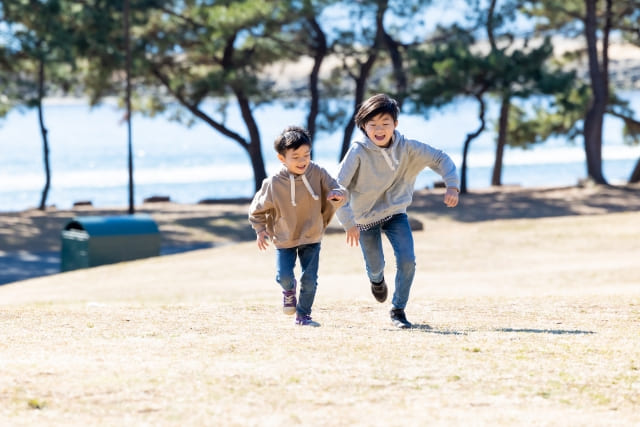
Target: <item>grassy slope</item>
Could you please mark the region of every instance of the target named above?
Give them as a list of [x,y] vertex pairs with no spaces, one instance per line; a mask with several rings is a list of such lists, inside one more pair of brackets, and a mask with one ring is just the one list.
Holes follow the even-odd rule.
[[[273,280],[273,252],[259,253],[253,242],[61,274],[0,287],[0,366],[0,425],[262,425],[403,425],[450,424],[523,425],[631,425],[640,423],[640,271],[637,267],[639,212],[608,215],[506,220],[466,223],[444,220],[426,223],[427,230],[415,233],[418,270],[407,314],[417,327],[410,331],[392,330],[388,321],[389,304],[377,304],[370,295],[358,249],[346,248],[342,234],[330,235],[324,240],[318,293],[313,314],[323,327],[315,329],[293,327],[292,318],[280,313],[280,294]],[[394,276],[391,264],[387,276]]]

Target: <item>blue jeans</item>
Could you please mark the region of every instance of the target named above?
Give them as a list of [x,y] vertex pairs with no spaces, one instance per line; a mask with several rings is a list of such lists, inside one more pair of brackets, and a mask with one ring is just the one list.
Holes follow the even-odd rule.
[[393,308],[402,309],[406,307],[416,268],[413,237],[407,214],[396,214],[385,222],[375,226],[368,230],[361,231],[359,241],[365,261],[367,274],[371,282],[380,282],[384,277],[384,271],[385,263],[381,235],[383,231],[393,248],[396,261],[395,289],[392,301]]
[[300,290],[296,310],[297,314],[301,316],[310,315],[316,292],[317,284],[319,261],[320,243],[314,243],[291,248],[281,249],[277,249],[277,254],[276,258],[277,267],[276,280],[284,290],[291,290],[295,284],[295,278],[294,269],[297,257],[299,258],[301,267],[302,274],[300,278]]

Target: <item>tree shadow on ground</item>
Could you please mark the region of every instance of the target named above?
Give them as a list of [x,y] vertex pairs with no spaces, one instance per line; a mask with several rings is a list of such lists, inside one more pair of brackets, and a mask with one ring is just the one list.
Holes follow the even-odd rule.
[[186,240],[192,242],[194,241],[211,242],[213,246],[221,244],[250,241],[255,240],[255,233],[248,222],[246,214],[242,214],[231,212],[223,212],[215,216],[211,216],[177,219],[170,222],[171,227],[163,227],[162,223],[158,224],[162,232],[163,243],[169,246],[173,246],[178,245]]
[[22,252],[0,255],[0,286],[4,284],[39,276],[60,273],[60,257],[58,252],[40,252],[36,253],[20,251]]
[[486,191],[470,192],[460,196],[459,205],[453,209],[447,208],[443,202],[443,192],[434,190],[421,190],[416,192],[409,211],[419,214],[428,218],[447,217],[460,222],[474,222],[501,219],[536,218],[624,212],[640,210],[640,186],[634,185],[625,186],[609,186],[575,187],[540,189],[512,188],[494,188]]
[[[74,218],[85,216],[104,216],[127,215],[126,209],[94,209],[90,207],[66,211],[50,210],[44,212],[35,210],[21,213],[0,213],[0,285],[60,272],[60,255],[63,229]],[[222,204],[214,207],[196,206],[182,206],[173,204],[168,210],[150,205],[137,209],[136,214],[148,214],[156,221],[161,237],[161,246],[160,255],[167,255],[194,250],[204,249],[231,243],[255,240],[255,235],[247,219],[247,207],[240,205],[234,205],[227,208]]]

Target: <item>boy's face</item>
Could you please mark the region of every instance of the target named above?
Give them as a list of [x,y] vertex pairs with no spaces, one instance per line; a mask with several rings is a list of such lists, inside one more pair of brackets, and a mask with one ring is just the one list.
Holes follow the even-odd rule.
[[398,123],[396,119],[396,122],[391,115],[387,113],[383,113],[375,116],[365,123],[364,128],[367,137],[376,145],[380,147],[388,147]]
[[296,149],[290,149],[286,150],[285,155],[278,154],[278,158],[287,168],[289,172],[297,175],[301,175],[306,171],[311,159],[311,147],[308,145],[303,145]]

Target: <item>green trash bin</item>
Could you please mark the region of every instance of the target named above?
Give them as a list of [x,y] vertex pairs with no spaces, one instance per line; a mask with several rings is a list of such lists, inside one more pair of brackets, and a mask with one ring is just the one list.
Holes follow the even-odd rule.
[[76,217],[65,226],[61,234],[61,272],[156,256],[160,255],[160,235],[157,225],[150,216],[137,214],[135,215],[109,216],[88,216]]

